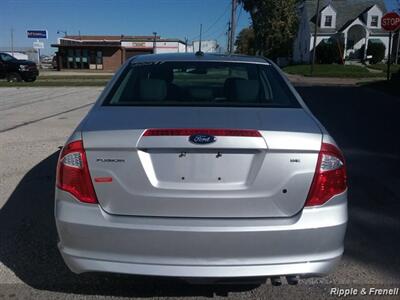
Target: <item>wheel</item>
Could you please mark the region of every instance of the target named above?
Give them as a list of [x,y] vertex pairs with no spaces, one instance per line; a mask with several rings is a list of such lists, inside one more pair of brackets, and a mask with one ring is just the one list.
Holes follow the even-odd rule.
[[30,77],[25,79],[25,82],[33,82],[37,79],[36,75],[35,77]]
[[9,73],[7,76],[7,81],[10,82],[21,82],[22,80],[21,76],[17,73]]

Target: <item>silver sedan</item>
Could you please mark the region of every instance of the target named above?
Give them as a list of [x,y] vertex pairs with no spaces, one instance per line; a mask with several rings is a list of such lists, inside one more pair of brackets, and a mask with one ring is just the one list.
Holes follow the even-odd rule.
[[341,258],[347,221],[347,192],[345,159],[333,139],[311,113],[281,71],[271,61],[258,57],[232,56],[198,53],[194,54],[146,55],[133,57],[124,64],[105,89],[92,109],[75,130],[60,153],[57,171],[55,216],[59,237],[59,248],[66,264],[75,273],[94,271],[163,276],[215,278],[273,277],[285,276],[293,282],[297,277],[322,276],[331,271]]

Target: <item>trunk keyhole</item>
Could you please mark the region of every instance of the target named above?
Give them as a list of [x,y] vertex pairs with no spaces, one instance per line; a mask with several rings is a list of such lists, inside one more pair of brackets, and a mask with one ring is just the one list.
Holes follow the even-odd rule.
[[179,158],[186,157],[186,152],[182,152],[179,154]]
[[218,152],[216,156],[216,158],[218,158],[222,156],[222,153],[220,152]]
[[282,192],[282,193],[286,194],[287,193],[287,189],[283,189]]

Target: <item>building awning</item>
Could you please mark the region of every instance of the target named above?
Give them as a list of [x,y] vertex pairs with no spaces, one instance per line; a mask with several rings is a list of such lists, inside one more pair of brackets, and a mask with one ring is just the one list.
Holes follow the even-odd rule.
[[121,46],[120,45],[116,45],[98,44],[89,44],[91,45],[83,44],[66,45],[56,44],[51,44],[51,47],[62,48],[121,48]]

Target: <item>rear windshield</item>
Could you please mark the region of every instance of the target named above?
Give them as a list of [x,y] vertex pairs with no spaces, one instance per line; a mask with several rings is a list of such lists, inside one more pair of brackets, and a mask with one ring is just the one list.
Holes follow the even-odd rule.
[[300,107],[297,101],[287,85],[272,65],[263,64],[238,63],[224,62],[190,62],[183,62],[133,63],[127,67],[116,83],[107,97],[103,105],[116,106],[249,106],[274,107]]

